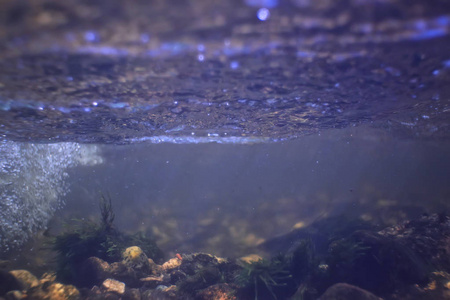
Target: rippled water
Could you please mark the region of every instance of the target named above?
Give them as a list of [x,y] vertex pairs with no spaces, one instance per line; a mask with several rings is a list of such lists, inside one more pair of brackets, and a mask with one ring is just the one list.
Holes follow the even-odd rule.
[[35,1],[29,4],[7,1],[3,3],[0,64],[0,133],[5,139],[53,142],[66,141],[112,143],[127,143],[139,141],[191,143],[209,141],[236,143],[288,139],[330,128],[340,128],[375,122],[378,126],[387,127],[405,136],[417,136],[447,139],[450,89],[450,6],[448,1],[309,1],[305,0],[241,1],[182,1],[95,1],[85,2],[73,1],[57,2]]

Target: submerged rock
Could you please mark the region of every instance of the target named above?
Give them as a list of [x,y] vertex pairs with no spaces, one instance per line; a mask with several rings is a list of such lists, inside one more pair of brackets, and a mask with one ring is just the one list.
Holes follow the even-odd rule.
[[147,256],[140,247],[136,246],[132,246],[125,249],[122,255],[123,259],[122,263],[131,268],[137,271],[145,273],[151,273],[151,265]]
[[110,278],[121,281],[130,286],[131,287],[139,287],[139,279],[136,272],[131,268],[127,266],[121,262],[116,262],[111,264],[99,258],[95,257],[91,257],[85,261],[81,270],[80,276],[84,278],[83,282],[85,286],[91,287],[94,285],[99,285],[106,280]]
[[[299,297],[306,300],[319,299],[324,300],[337,299],[358,299],[377,300],[379,296],[389,299],[447,299],[450,295],[450,265],[449,260],[450,218],[446,216],[432,215],[381,230],[359,229],[353,230],[349,227],[335,231],[312,233],[310,240],[302,239],[294,243],[296,247],[289,246],[285,253],[269,259],[253,256],[258,260],[229,260],[204,253],[178,254],[161,265],[155,263],[138,247],[133,246],[125,250],[121,261],[109,263],[97,257],[89,257],[82,266],[80,276],[85,280],[87,288],[81,289],[81,293],[73,286],[55,282],[55,275],[46,274],[39,280],[26,270],[0,272],[0,296],[6,296],[10,299],[54,299],[144,299],[201,299],[233,300],[242,299],[295,299]],[[321,227],[331,228],[322,222]],[[316,242],[321,242],[318,248],[314,246]]]
[[65,285],[54,281],[55,277],[45,273],[40,280],[39,280],[27,270],[13,270],[8,273],[0,272],[0,296],[5,295],[6,299],[50,299],[73,300],[80,299],[81,297],[80,293],[77,288],[72,285]]
[[125,293],[125,283],[112,279],[107,279],[102,283],[102,287],[108,292],[112,292],[122,295]]
[[[441,215],[425,215],[417,220],[407,221],[395,226],[380,230],[359,220],[352,220],[336,217],[321,220],[314,224],[267,242],[263,246],[266,250],[270,250],[295,256],[296,249],[303,244],[311,244],[310,250],[305,249],[297,253],[303,253],[302,258],[292,271],[296,281],[304,286],[305,293],[312,296],[306,299],[315,299],[314,295],[321,294],[332,285],[343,282],[359,287],[383,297],[390,297],[395,293],[404,296],[412,292],[411,287],[417,286],[419,290],[426,286],[431,280],[433,270],[450,270],[450,257],[446,254],[450,252],[450,217]],[[311,264],[305,269],[305,263]],[[296,274],[303,274],[299,278]]]

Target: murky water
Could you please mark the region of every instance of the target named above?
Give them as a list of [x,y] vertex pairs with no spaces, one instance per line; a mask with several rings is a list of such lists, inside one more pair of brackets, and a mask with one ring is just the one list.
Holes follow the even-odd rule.
[[447,200],[450,192],[446,183],[450,175],[449,145],[426,141],[397,140],[384,131],[361,127],[356,129],[332,130],[290,141],[277,143],[245,145],[202,144],[198,145],[148,144],[102,147],[105,164],[94,167],[81,167],[73,171],[76,179],[61,215],[73,214],[79,217],[89,215],[94,218],[97,214],[98,193],[106,190],[111,193],[115,205],[121,213],[117,215],[118,227],[133,231],[140,229],[158,236],[160,246],[169,252],[182,252],[203,251],[225,256],[236,256],[248,254],[258,244],[267,239],[288,232],[297,226],[309,224],[318,218],[346,213],[350,216],[361,216],[380,225],[397,224],[400,220],[417,217],[422,213],[442,212],[448,209]]
[[383,227],[427,213],[448,212],[450,165],[450,2],[441,0],[426,1],[352,0],[330,1],[288,0],[179,1],[44,1],[22,2],[5,0],[0,2],[0,254],[9,258],[11,248],[20,250],[17,260],[29,258],[27,241],[48,227],[57,232],[66,219],[75,218],[95,219],[98,215],[98,200],[101,194],[111,195],[117,226],[127,232],[143,231],[154,237],[159,246],[169,255],[202,251],[222,256],[237,257],[259,251],[261,243],[324,218],[345,213],[349,217],[358,217]]

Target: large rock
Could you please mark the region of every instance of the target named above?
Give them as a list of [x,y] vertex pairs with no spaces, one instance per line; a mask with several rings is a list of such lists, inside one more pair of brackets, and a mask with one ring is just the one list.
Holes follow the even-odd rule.
[[128,267],[131,268],[137,272],[147,274],[151,274],[152,272],[151,265],[147,256],[140,247],[136,246],[134,246],[126,248],[122,254],[123,259],[122,263]]

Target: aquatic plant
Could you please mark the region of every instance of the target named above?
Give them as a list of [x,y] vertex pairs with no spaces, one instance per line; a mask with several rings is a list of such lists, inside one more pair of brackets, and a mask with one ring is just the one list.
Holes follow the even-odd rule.
[[260,299],[277,299],[288,296],[295,291],[295,286],[288,259],[284,256],[281,255],[270,260],[261,259],[255,262],[247,263],[242,263],[242,270],[238,272],[235,278],[235,282],[241,289],[245,297],[254,297],[255,300]]
[[83,262],[90,257],[94,256],[109,262],[120,261],[122,253],[128,246],[138,246],[151,258],[156,261],[160,261],[163,256],[161,251],[153,240],[140,233],[133,235],[123,234],[115,228],[113,223],[115,215],[112,208],[111,197],[106,198],[102,195],[100,199],[100,204],[101,222],[97,223],[92,221],[80,220],[74,220],[74,224],[65,224],[65,230],[60,234],[52,238],[50,242],[52,249],[57,252],[57,276],[60,281],[73,283],[83,285],[77,277],[82,267]]
[[107,197],[106,199],[104,195],[101,195],[100,199],[100,203],[99,205],[102,219],[101,220],[101,224],[104,228],[106,230],[113,230],[113,224],[115,217],[115,212],[114,214],[112,207],[111,198],[108,194],[108,199]]

